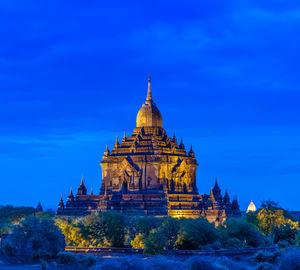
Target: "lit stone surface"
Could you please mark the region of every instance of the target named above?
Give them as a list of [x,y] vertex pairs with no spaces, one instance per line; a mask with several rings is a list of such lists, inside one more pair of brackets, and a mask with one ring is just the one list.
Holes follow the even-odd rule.
[[252,200],[251,201],[248,207],[246,212],[248,213],[249,212],[256,212],[257,210],[256,206],[255,205]]

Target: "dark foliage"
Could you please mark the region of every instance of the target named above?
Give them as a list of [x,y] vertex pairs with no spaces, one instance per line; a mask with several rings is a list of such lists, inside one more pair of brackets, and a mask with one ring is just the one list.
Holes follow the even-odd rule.
[[213,243],[219,240],[219,234],[214,225],[210,223],[204,218],[200,218],[196,219],[180,219],[180,227],[177,239],[175,245],[176,249],[199,249],[203,245]]
[[57,256],[57,263],[61,265],[70,266],[73,268],[71,269],[86,269],[96,264],[96,258],[92,255],[86,255],[76,254],[69,252],[59,252]]
[[274,236],[274,243],[277,243],[281,241],[286,241],[290,243],[291,244],[293,244],[295,241],[298,231],[297,229],[293,229],[290,224],[286,224],[286,225],[278,227],[275,227],[273,232]]
[[300,251],[298,250],[292,250],[284,254],[279,264],[279,269],[282,270],[299,270],[300,268]]
[[145,246],[144,253],[149,254],[155,255],[159,254],[163,254],[167,244],[167,239],[163,232],[162,231],[158,229],[155,229],[151,231],[148,236],[145,240]]
[[84,220],[79,226],[81,229],[82,235],[91,242],[99,246],[104,246],[121,247],[124,245],[125,227],[125,217],[121,213],[114,211],[107,212],[102,212],[97,215],[91,215],[87,216]]
[[280,255],[280,253],[278,252],[270,252],[258,251],[254,256],[254,258],[255,262],[260,263],[268,263],[273,264],[277,262]]
[[35,208],[31,207],[21,207],[5,206],[1,206],[0,209],[0,223],[14,223],[14,224],[20,221],[25,216],[34,214],[36,212]]
[[20,224],[15,226],[12,230],[12,233],[8,235],[5,241],[4,248],[5,255],[19,257],[23,257],[28,260],[33,261],[38,261],[42,259],[46,259],[47,260],[56,256],[58,252],[64,250],[64,237],[58,227],[54,225],[53,220],[48,218],[40,219],[33,216],[27,216]]
[[[255,247],[262,246],[266,244],[266,238],[251,224],[246,222],[241,219],[236,219],[232,218],[227,220],[224,225],[219,228],[222,234],[222,243],[225,248],[234,248],[234,246],[240,247],[244,247],[248,246]],[[241,240],[239,244],[237,240]],[[236,239],[234,240],[228,240],[230,239]]]

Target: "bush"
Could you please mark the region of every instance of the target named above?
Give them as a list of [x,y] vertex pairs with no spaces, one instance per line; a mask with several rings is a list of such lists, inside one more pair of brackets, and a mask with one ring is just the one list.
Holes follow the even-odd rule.
[[256,270],[274,270],[274,268],[272,264],[265,262],[264,263],[260,263],[257,265]]
[[254,259],[256,263],[264,263],[266,262],[272,264],[276,263],[277,260],[280,254],[279,252],[269,252],[259,251],[254,255]]
[[78,255],[71,252],[60,252],[57,256],[57,260],[58,264],[69,266],[72,266],[72,269],[86,269],[96,264],[96,258],[92,255],[86,255],[78,254]]
[[220,267],[220,269],[237,270],[244,270],[249,269],[245,266],[244,266],[242,262],[236,262],[233,260],[227,257],[219,257],[216,262],[216,266]]
[[202,218],[196,219],[184,219],[180,220],[180,227],[177,239],[174,246],[178,249],[199,249],[202,245],[206,245],[218,241],[219,235],[213,224],[209,223],[206,219]]
[[167,242],[167,238],[165,236],[160,230],[156,229],[151,231],[145,241],[145,246],[144,253],[148,254],[152,254],[154,255],[163,253],[166,247]]
[[210,244],[202,245],[201,248],[203,250],[218,250],[222,248],[222,243],[221,245],[220,241],[215,241],[217,242],[214,242]]
[[146,270],[145,266],[145,262],[142,259],[135,257],[126,256],[126,257],[107,259],[106,259],[97,263],[97,265],[93,266],[90,270],[139,270]]
[[298,231],[295,238],[295,244],[298,246],[300,246],[300,230],[298,230]]
[[223,241],[223,247],[227,249],[236,249],[241,248],[243,247],[243,243],[240,239],[236,238],[228,238]]
[[153,256],[146,260],[145,265],[145,269],[150,270],[161,270],[174,269],[172,270],[181,269],[185,269],[184,264],[184,262],[176,261],[178,260],[173,260],[165,256],[157,255],[158,256]]
[[279,267],[280,270],[299,270],[300,268],[300,251],[298,250],[291,250],[283,255],[282,259],[280,260]]
[[215,262],[215,258],[214,258],[207,256],[194,256],[186,260],[186,269],[189,270],[224,270],[224,267],[216,265]]
[[85,269],[90,267],[96,264],[96,259],[94,255],[85,255],[79,254],[78,256],[78,260],[79,264],[83,266]]
[[280,241],[276,244],[281,248],[285,248],[289,246],[290,246],[290,242],[283,240],[281,241]]
[[59,264],[68,265],[73,265],[77,263],[77,259],[76,254],[75,254],[71,252],[59,252],[57,256],[57,260]]

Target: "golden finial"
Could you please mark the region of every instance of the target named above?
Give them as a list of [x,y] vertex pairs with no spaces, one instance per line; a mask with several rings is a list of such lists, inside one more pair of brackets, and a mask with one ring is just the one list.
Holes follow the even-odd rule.
[[146,100],[148,101],[152,100],[151,84],[151,77],[149,72],[148,81],[148,89],[147,96]]
[[116,135],[116,140],[114,146],[116,149],[119,145],[118,138]]
[[215,200],[212,187],[211,186],[210,194],[210,198],[211,200]]

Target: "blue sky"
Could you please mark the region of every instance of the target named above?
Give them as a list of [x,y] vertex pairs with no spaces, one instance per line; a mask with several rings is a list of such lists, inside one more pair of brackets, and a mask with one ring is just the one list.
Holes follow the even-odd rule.
[[125,130],[128,135],[134,129],[136,115],[146,96],[148,72],[151,72],[153,97],[163,116],[163,125],[170,136],[175,131],[179,139],[181,135],[187,148],[192,144],[199,164],[197,178],[199,193],[208,193],[217,175],[221,188],[228,188],[230,196],[237,195],[242,209],[246,208],[251,199],[258,205],[265,199],[277,200],[283,207],[300,210],[299,196],[300,181],[300,91],[299,65],[300,61],[300,1],[276,1],[272,0],[252,1],[136,1],[51,1],[40,3],[33,1],[7,1],[0,2],[0,163],[1,175],[0,204],[27,205],[37,205],[39,199],[44,206],[56,206],[62,193],[65,199],[71,186],[76,190],[82,174],[89,190],[92,186],[95,193],[99,191],[101,180],[100,162],[107,142],[111,149],[117,134],[121,138]]

